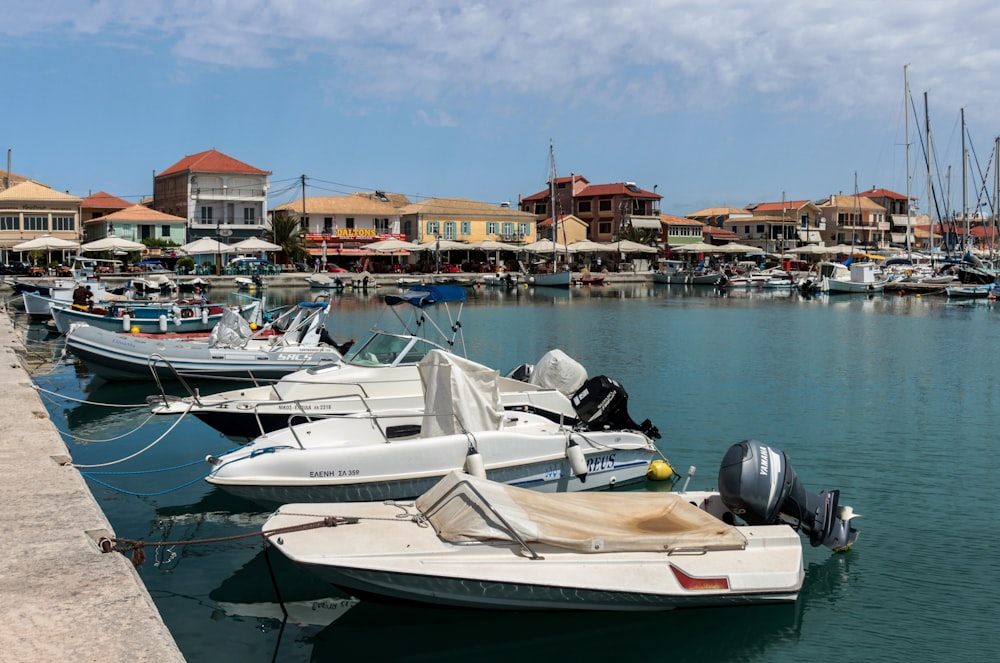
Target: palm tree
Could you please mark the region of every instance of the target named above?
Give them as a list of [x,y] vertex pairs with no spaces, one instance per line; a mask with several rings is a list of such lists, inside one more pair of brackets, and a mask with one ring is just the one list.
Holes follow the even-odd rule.
[[291,215],[285,210],[278,210],[272,214],[270,228],[262,234],[265,239],[281,246],[284,253],[292,262],[305,260],[308,254],[304,244],[305,230],[301,228],[297,217]]
[[649,246],[658,246],[659,236],[659,232],[654,229],[637,227],[631,225],[621,228],[620,236],[624,240],[628,240]]

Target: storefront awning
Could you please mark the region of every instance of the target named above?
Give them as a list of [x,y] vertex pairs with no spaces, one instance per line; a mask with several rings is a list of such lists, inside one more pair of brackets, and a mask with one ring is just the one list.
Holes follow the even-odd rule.
[[822,241],[819,229],[798,230],[798,237],[800,242],[809,243],[818,243]]
[[631,217],[629,220],[630,225],[636,228],[651,229],[659,231],[662,227],[660,219],[656,217]]

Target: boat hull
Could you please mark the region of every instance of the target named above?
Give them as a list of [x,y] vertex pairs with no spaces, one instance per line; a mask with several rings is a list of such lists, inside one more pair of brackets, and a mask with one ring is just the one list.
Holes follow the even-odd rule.
[[529,281],[532,285],[544,287],[552,287],[569,288],[572,282],[572,273],[568,271],[555,271],[557,272],[534,274],[529,277]]
[[93,373],[107,380],[152,380],[154,375],[166,379],[175,379],[178,373],[186,376],[276,379],[307,366],[340,360],[340,354],[335,349],[324,346],[304,348],[300,347],[271,347],[267,341],[260,342],[250,341],[248,348],[226,349],[212,348],[205,342],[143,337],[109,331],[88,326],[80,326],[71,330],[66,339],[66,348],[80,359]]
[[[408,506],[368,502],[356,504],[286,504],[270,517],[263,528],[265,534],[282,527],[295,527],[333,516],[349,517],[352,521],[329,527],[275,533],[269,540],[286,556],[328,582],[356,596],[482,609],[553,610],[650,611],[700,607],[782,603],[795,601],[804,581],[801,539],[788,525],[738,527],[746,545],[679,550],[653,546],[626,551],[595,550],[586,552],[535,542],[529,544],[536,558],[509,540],[493,539],[452,543],[426,522],[404,518],[415,510]],[[634,500],[640,510],[679,499],[675,493],[617,493],[618,499]],[[718,494],[685,493],[680,496],[692,506],[712,502]],[[585,531],[588,524],[583,520],[578,526]],[[725,582],[701,582],[724,578]]]
[[[481,456],[487,477],[497,482],[545,492],[570,492],[605,489],[645,481],[647,470],[657,451],[649,439],[640,433],[598,431],[572,435],[582,452],[588,474],[582,479],[576,476],[566,450],[569,431],[560,434],[558,425],[550,422],[523,427],[524,431],[488,431],[476,434],[400,439],[372,436],[372,419],[344,417],[319,423],[305,424],[260,438],[252,444],[214,459],[214,467],[206,481],[238,496],[269,506],[291,502],[370,501],[414,498],[430,489],[451,471],[465,467],[471,440]],[[394,418],[392,426],[420,428],[420,413]],[[390,426],[382,416],[378,427],[387,431]]]

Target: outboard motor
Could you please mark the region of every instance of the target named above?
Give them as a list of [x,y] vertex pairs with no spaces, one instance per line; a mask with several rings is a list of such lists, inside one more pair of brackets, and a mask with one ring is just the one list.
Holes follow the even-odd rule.
[[636,424],[631,418],[627,409],[628,395],[622,386],[616,381],[606,376],[597,376],[588,380],[573,395],[571,401],[581,422],[590,430],[613,429],[626,429],[639,430],[650,438],[659,439],[661,436],[657,428],[647,419],[641,424]]
[[856,516],[850,506],[839,507],[839,490],[823,491],[817,495],[807,492],[801,484],[784,453],[754,440],[745,440],[731,446],[723,458],[719,472],[718,482],[721,499],[728,509],[751,525],[788,524],[808,534],[812,546],[824,545],[838,552],[850,548],[857,539],[858,533],[849,523]]

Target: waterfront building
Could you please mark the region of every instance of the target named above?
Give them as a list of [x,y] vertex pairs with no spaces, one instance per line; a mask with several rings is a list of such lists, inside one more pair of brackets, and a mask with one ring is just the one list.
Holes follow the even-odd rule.
[[856,194],[848,195],[834,194],[816,204],[821,213],[822,239],[826,245],[835,245],[839,244],[866,247],[870,250],[888,248],[888,241],[890,233],[890,224],[886,217],[886,208],[869,198]]
[[428,199],[407,205],[399,210],[402,229],[406,239],[420,243],[436,240],[434,239],[474,242],[488,239],[513,244],[528,244],[538,240],[536,215],[513,209],[508,205],[498,205],[461,198],[428,198]]
[[11,246],[46,235],[74,242],[80,242],[80,212],[81,198],[57,191],[48,186],[29,180],[23,180],[0,192],[0,253],[5,264],[15,259],[25,259],[10,251]]
[[154,176],[153,210],[186,219],[187,225],[185,243],[205,237],[211,237],[230,243],[257,236],[267,229],[267,195],[271,173],[245,163],[216,150],[210,149],[184,158]]
[[807,200],[784,201],[753,203],[745,208],[750,216],[740,215],[732,216],[724,222],[724,227],[738,235],[740,242],[763,249],[767,253],[776,253],[805,244],[820,243],[823,237],[821,211],[814,202]]
[[137,242],[165,246],[179,246],[185,243],[187,219],[158,211],[140,204],[134,204],[106,215],[84,221],[84,243],[112,236]]
[[100,237],[91,238],[87,233],[87,222],[113,213],[131,207],[133,203],[103,191],[84,197],[81,203],[81,222],[84,228],[84,241],[91,241],[91,239],[99,239]]
[[555,178],[551,185],[544,190],[519,199],[519,210],[533,214],[539,222],[552,217],[552,190],[554,194],[555,212],[557,216],[571,214],[588,224],[589,233],[588,239],[598,242],[609,242],[617,240],[623,228],[629,226],[660,232],[662,228],[659,216],[659,206],[662,196],[654,192],[646,191],[633,182],[592,185],[585,177],[573,174],[569,177]]

